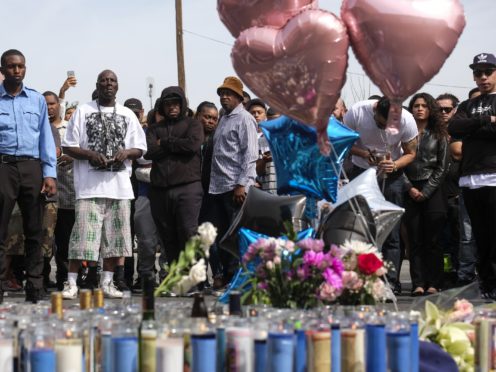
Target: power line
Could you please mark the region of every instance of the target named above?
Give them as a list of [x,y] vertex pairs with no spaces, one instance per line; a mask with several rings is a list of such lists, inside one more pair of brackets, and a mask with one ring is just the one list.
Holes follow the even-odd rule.
[[[200,34],[184,29],[183,28],[183,32],[186,33],[214,42],[231,47],[234,45],[217,39]],[[465,86],[450,85],[444,84],[429,83],[425,83],[425,85],[435,86],[442,87],[450,88],[467,89],[472,89],[473,87],[474,86],[469,87]],[[368,78],[367,74],[362,73],[347,71],[346,73],[350,75],[354,75]]]
[[190,30],[183,29],[183,32],[208,40],[231,47],[234,45],[232,44],[230,44],[226,42],[216,39],[203,35],[194,32],[188,31]]

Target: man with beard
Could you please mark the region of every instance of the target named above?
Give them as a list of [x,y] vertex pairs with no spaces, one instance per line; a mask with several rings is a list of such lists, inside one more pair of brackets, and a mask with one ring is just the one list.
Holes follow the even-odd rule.
[[120,298],[123,294],[113,284],[113,276],[116,265],[125,257],[132,255],[132,247],[130,227],[130,202],[134,197],[130,179],[131,171],[131,161],[140,157],[146,150],[146,142],[145,135],[138,120],[132,111],[116,102],[118,87],[117,77],[113,71],[105,70],[98,75],[96,86],[98,93],[97,99],[79,107],[70,120],[63,142],[63,151],[74,159],[74,177],[76,196],[76,219],[71,235],[69,249],[69,267],[68,282],[64,284],[63,297],[70,300],[77,296],[76,278],[81,261],[98,261],[100,254],[103,259],[103,270],[100,283],[105,296],[112,298]]
[[176,86],[169,86],[162,91],[158,111],[165,118],[147,129],[147,138],[148,151],[144,158],[152,161],[152,167],[150,176],[151,186],[149,194],[152,215],[165,248],[167,260],[169,264],[178,259],[180,254],[189,238],[196,234],[198,226],[198,219],[203,194],[201,182],[201,147],[204,137],[201,123],[187,115],[187,101],[183,90]]
[[[5,79],[0,87],[0,126],[2,134],[0,138],[0,204],[0,280],[5,279],[5,242],[11,214],[16,201],[22,213],[25,239],[26,272],[27,276],[26,291],[26,301],[36,302],[43,297],[43,257],[41,248],[42,232],[43,199],[56,194],[56,148],[48,119],[46,102],[43,96],[22,84],[26,71],[25,57],[20,51],[11,49],[3,53],[0,60],[0,72],[4,75]],[[3,299],[3,293],[0,288],[0,303]]]

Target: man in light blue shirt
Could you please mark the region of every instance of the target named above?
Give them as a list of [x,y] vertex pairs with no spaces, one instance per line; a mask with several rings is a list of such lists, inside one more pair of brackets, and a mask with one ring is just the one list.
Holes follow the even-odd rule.
[[[45,99],[41,94],[27,87],[22,83],[26,72],[25,57],[20,51],[11,49],[3,53],[0,60],[0,71],[6,78],[0,86],[0,180],[0,249],[0,280],[4,279],[6,269],[5,264],[5,244],[10,217],[16,201],[19,205],[23,218],[23,228],[25,237],[26,301],[36,302],[43,297],[43,257],[41,248],[42,232],[43,199],[52,196],[56,193],[56,149],[48,117]],[[0,289],[0,301],[4,298]]]

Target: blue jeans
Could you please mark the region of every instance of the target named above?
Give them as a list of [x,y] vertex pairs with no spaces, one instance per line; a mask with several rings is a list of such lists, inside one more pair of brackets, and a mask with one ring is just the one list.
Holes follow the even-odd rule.
[[460,194],[459,201],[459,220],[460,242],[458,256],[459,265],[458,272],[458,279],[461,281],[473,281],[475,278],[475,270],[477,259],[477,246],[473,235],[471,223],[465,204],[463,196]]

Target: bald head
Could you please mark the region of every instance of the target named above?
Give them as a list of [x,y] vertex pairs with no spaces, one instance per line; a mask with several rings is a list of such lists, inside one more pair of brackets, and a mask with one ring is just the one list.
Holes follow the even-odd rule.
[[118,90],[118,82],[116,74],[110,70],[104,70],[99,74],[97,79],[96,88],[98,92],[98,101],[101,105],[106,106],[112,106],[115,104],[115,100],[116,94]]

